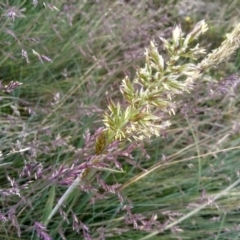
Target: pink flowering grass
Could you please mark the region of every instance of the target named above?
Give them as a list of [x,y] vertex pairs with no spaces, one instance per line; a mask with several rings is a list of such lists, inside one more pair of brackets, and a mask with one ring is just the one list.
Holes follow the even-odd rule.
[[[226,15],[230,20],[229,26],[224,18],[222,25],[207,11],[203,1],[185,5],[184,1],[165,1],[164,6],[154,1],[72,1],[31,1],[17,4],[10,1],[4,1],[0,4],[1,16],[0,40],[2,57],[0,67],[0,174],[0,233],[3,238],[36,239],[140,239],[153,234],[153,239],[237,239],[239,232],[239,187],[234,185],[239,178],[240,172],[239,157],[239,78],[237,61],[238,53],[231,59],[205,75],[195,83],[193,93],[177,97],[176,115],[172,117],[172,126],[161,133],[163,136],[142,142],[138,141],[125,144],[117,140],[107,146],[104,162],[92,162],[97,156],[95,147],[96,141],[102,132],[102,115],[107,108],[108,100],[121,101],[120,82],[126,75],[133,76],[137,67],[144,63],[144,48],[149,46],[149,42],[154,39],[161,50],[160,37],[169,38],[176,22],[180,22],[186,31],[192,27],[194,18],[210,17],[210,32],[200,41],[211,49],[224,38],[225,31],[232,27],[237,15],[233,12],[234,4],[226,7]],[[80,174],[89,169],[93,170],[82,184],[77,186],[49,222],[47,218],[66,191]],[[190,22],[188,16],[197,9],[203,9],[199,16],[195,14]],[[211,6],[219,10],[224,7],[215,2]],[[215,198],[221,192],[221,198]],[[183,2],[186,9],[182,9]]]

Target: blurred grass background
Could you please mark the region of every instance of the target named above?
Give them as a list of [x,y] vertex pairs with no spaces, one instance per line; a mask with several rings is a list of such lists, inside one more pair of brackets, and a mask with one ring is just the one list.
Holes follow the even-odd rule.
[[[184,31],[189,31],[200,19],[205,19],[209,26],[209,31],[201,38],[201,44],[210,51],[219,45],[231,29],[238,23],[239,13],[239,1],[194,1],[182,0],[148,1],[144,0],[114,1],[65,1],[61,0],[50,2],[61,11],[52,11],[49,7],[43,8],[41,2],[35,9],[29,2],[16,1],[1,5],[1,10],[4,14],[8,7],[14,5],[19,9],[26,9],[22,12],[25,16],[11,21],[2,14],[0,40],[2,56],[0,62],[0,80],[4,83],[14,80],[24,83],[11,94],[2,93],[0,105],[0,149],[4,155],[14,149],[32,148],[28,156],[18,153],[8,154],[0,164],[0,176],[1,190],[8,184],[6,174],[17,180],[27,156],[46,167],[57,168],[60,164],[72,164],[76,157],[74,150],[84,146],[83,133],[88,129],[92,132],[102,125],[101,117],[107,106],[107,98],[120,99],[119,84],[126,73],[133,78],[136,67],[144,63],[144,49],[153,38],[161,46],[159,36],[167,38],[171,36],[171,31],[176,24],[181,24]],[[172,126],[168,129],[166,138],[161,137],[145,143],[145,149],[151,158],[142,157],[140,150],[135,152],[134,160],[145,169],[155,166],[155,170],[135,181],[134,177],[141,176],[141,170],[127,164],[123,165],[125,173],[105,173],[106,183],[123,183],[122,193],[126,198],[131,199],[134,213],[149,216],[156,213],[160,222],[173,221],[182,216],[227,187],[239,177],[240,163],[239,87],[223,96],[213,98],[209,93],[209,83],[239,71],[239,51],[231,59],[205,74],[203,78],[198,81],[192,94],[179,99],[179,110],[172,120]],[[240,195],[238,186],[230,193],[169,231],[168,230],[150,239],[239,239]],[[139,239],[149,233],[133,229],[133,225],[126,225],[117,196],[113,195],[90,205],[91,195],[77,190],[66,204],[64,211],[70,215],[72,211],[89,227],[93,239],[100,239],[101,226],[107,239]],[[25,207],[18,203],[18,197],[6,200],[4,196],[0,196],[2,212],[10,205],[16,210],[18,221],[22,230],[21,237],[17,238],[17,231],[12,225],[1,222],[0,239],[37,239],[29,226],[32,221],[43,221],[51,209],[67,188],[36,180],[24,193],[27,200]],[[68,239],[79,239],[79,234],[72,230],[72,225],[67,223],[57,214],[47,228],[53,239],[62,239],[59,233],[60,228]],[[52,63],[39,61],[32,53],[32,49],[52,59]],[[56,147],[54,144],[59,135],[68,142]],[[28,52],[30,64],[21,55],[22,48]],[[181,113],[187,105],[187,116]]]

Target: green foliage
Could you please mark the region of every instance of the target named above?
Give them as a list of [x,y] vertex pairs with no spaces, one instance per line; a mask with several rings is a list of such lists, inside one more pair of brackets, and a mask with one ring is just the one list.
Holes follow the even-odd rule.
[[[237,239],[239,235],[238,219],[239,191],[237,185],[239,181],[239,100],[237,96],[239,79],[238,74],[227,76],[228,69],[236,69],[239,63],[225,62],[239,47],[239,26],[232,16],[234,3],[227,7],[225,15],[223,6],[214,1],[217,16],[225,16],[224,19],[210,20],[207,6],[200,10],[202,1],[157,1],[51,1],[51,4],[42,1],[34,8],[30,2],[15,1],[13,7],[1,2],[2,13],[0,20],[2,24],[0,41],[2,57],[1,62],[0,143],[0,161],[1,237],[8,239],[18,238],[27,239],[70,239],[98,239],[103,236],[107,239],[175,239],[179,238],[198,239]],[[205,50],[199,46],[215,47],[222,38],[224,43],[214,50]],[[196,19],[207,19],[210,30],[209,35],[205,21],[193,25]],[[185,20],[183,29],[178,25],[172,28],[180,20]],[[224,35],[233,25],[237,26],[225,38]],[[225,76],[220,82],[215,76]],[[145,58],[138,52],[143,52],[145,47]],[[122,78],[121,85],[115,82]],[[211,32],[218,32],[217,37]],[[194,16],[198,11],[200,16]]]

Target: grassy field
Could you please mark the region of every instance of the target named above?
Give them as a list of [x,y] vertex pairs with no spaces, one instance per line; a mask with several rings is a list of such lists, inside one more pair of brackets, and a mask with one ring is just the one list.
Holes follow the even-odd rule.
[[[137,69],[144,67],[145,61],[144,51],[153,39],[164,58],[168,56],[159,37],[171,39],[173,30],[179,23],[186,34],[192,30],[197,22],[204,19],[208,25],[209,30],[196,41],[210,53],[220,45],[239,22],[238,1],[203,1],[172,0],[156,1],[152,0],[124,1],[73,1],[53,0],[48,3],[41,1],[34,7],[32,1],[3,1],[0,5],[1,13],[0,42],[1,46],[0,75],[0,232],[0,239],[41,239],[45,240],[104,239],[160,239],[164,240],[181,239],[228,240],[239,239],[240,165],[240,106],[239,69],[240,54],[238,50],[229,58],[205,71],[194,83],[193,89],[188,93],[181,94],[175,97],[175,115],[167,116],[172,125],[161,132],[160,136],[153,136],[149,139],[122,142],[112,141],[99,155],[97,147],[102,135],[103,115],[108,109],[111,98],[115,103],[126,104],[120,91],[122,81],[127,74],[130,79],[135,79]],[[82,182],[65,198],[64,194],[83,173],[87,175],[81,178]],[[10,81],[17,81],[22,84],[11,90]],[[53,209],[62,198],[64,201],[53,215]],[[182,63],[192,63],[191,58]],[[202,62],[203,56],[197,61]]]

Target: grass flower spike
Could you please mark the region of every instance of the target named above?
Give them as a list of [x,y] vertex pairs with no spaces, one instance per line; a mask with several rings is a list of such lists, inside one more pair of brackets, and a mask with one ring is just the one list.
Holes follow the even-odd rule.
[[197,64],[191,63],[186,63],[186,57],[195,60],[205,54],[205,49],[200,48],[198,44],[192,47],[190,44],[208,29],[205,22],[201,20],[189,34],[185,38],[180,26],[176,26],[173,32],[171,41],[161,38],[164,45],[164,49],[168,55],[167,61],[159,53],[156,43],[152,41],[149,47],[145,50],[146,62],[144,67],[137,70],[135,79],[131,82],[127,75],[123,81],[120,89],[126,102],[126,106],[122,107],[119,102],[116,104],[110,101],[109,106],[110,113],[105,113],[104,118],[105,129],[108,141],[115,140],[121,140],[126,139],[131,140],[141,140],[155,136],[159,136],[161,132],[170,126],[170,122],[166,119],[166,114],[170,115],[175,113],[175,109],[174,96],[188,92],[191,88],[191,84],[185,80],[188,76],[193,76],[198,69]]

